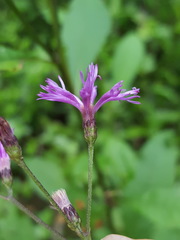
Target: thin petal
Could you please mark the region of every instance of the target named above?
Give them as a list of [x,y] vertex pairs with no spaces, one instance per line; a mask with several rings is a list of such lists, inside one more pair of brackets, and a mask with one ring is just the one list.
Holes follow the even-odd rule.
[[59,75],[58,77],[60,82],[63,89],[66,90],[65,84],[64,83],[61,77]]
[[85,83],[84,78],[84,76],[82,72],[80,70],[80,77],[83,85]]
[[0,140],[0,173],[5,169],[11,170],[10,169],[10,160],[9,156],[6,152]]
[[98,67],[97,65],[93,65],[93,63],[92,62],[89,66],[89,71],[87,72],[87,76],[86,81],[84,81],[84,77],[82,73],[83,72],[80,72],[80,76],[83,84],[83,87],[80,92],[80,95],[82,99],[82,101],[85,107],[88,108],[91,104],[92,106],[97,95],[97,88],[94,84],[97,78],[98,76],[99,78],[98,71]]
[[56,83],[52,80],[51,79],[47,79],[46,81],[48,85],[45,86],[41,85],[40,86],[41,88],[47,92],[48,93],[41,92],[37,95],[40,97],[36,100],[45,100],[61,102],[67,103],[72,105],[77,108],[81,111],[83,104],[80,99],[73,94],[66,90],[65,85],[62,79],[59,76],[60,83],[61,81],[62,88]]
[[131,101],[131,99],[135,98],[139,98],[139,96],[137,94],[139,93],[140,89],[136,89],[134,86],[131,91],[122,92],[125,90],[119,88],[122,87],[122,82],[124,81],[120,81],[120,82],[114,85],[108,92],[103,95],[95,105],[94,108],[94,112],[97,112],[100,107],[107,102],[114,101],[121,101],[119,100],[127,101],[131,103],[138,104],[140,104],[140,102],[136,101]]

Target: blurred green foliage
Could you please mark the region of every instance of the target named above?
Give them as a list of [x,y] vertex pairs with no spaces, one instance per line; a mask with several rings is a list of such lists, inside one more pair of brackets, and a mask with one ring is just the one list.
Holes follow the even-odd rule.
[[[65,0],[16,1],[6,0],[0,2],[0,115],[9,120],[22,146],[25,159],[28,165],[48,190],[51,193],[59,188],[65,188],[73,204],[79,213],[84,224],[85,218],[87,187],[87,149],[83,137],[80,114],[71,106],[61,103],[36,100],[41,85],[47,77],[57,80],[57,74],[61,75],[68,89],[77,94],[82,86],[79,77],[79,70],[85,71],[90,62],[98,63],[102,81],[97,80],[99,95],[105,92],[117,82],[123,79],[125,88],[130,88],[134,86],[141,88],[141,105],[135,105],[124,102],[119,103],[115,102],[108,103],[97,113],[98,137],[96,144],[94,179],[92,225],[94,239],[100,239],[107,234],[113,233],[122,234],[135,238],[150,238],[164,240],[180,240],[180,168],[178,160],[180,112],[178,98],[180,88],[179,79],[180,43],[179,39],[180,29],[180,2],[176,0],[163,1],[149,0]],[[16,197],[46,222],[58,228],[65,236],[73,237],[72,233],[67,232],[64,221],[51,210],[48,203],[30,180],[16,165],[12,163],[14,182],[13,186]],[[19,239],[53,239],[49,232],[41,227],[36,225],[13,206],[0,198],[0,240]],[[1,195],[4,191],[3,186],[0,185]]]

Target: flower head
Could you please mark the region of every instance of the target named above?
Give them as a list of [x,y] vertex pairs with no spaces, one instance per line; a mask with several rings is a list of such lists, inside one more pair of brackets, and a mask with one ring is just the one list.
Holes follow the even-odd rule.
[[[134,87],[129,91],[122,89],[122,85],[123,81],[121,81],[116,84],[107,92],[94,104],[95,99],[97,95],[97,86],[95,86],[95,82],[97,78],[102,78],[98,74],[98,66],[91,63],[88,71],[86,80],[85,80],[82,72],[80,72],[80,76],[83,86],[80,91],[80,95],[81,99],[76,96],[67,90],[66,91],[65,85],[63,81],[60,76],[58,77],[60,82],[61,86],[56,83],[50,79],[46,79],[47,86],[39,85],[46,92],[41,92],[37,95],[39,96],[38,100],[45,100],[63,102],[70,104],[77,108],[81,112],[83,120],[84,126],[91,129],[95,126],[95,122],[94,117],[95,113],[107,102],[114,101],[121,101],[119,100],[126,101],[136,104],[140,104],[140,102],[131,100],[135,98],[139,98],[138,94],[140,90]],[[88,129],[88,134],[91,134]]]
[[12,183],[12,178],[10,164],[10,160],[9,156],[6,152],[0,140],[0,177],[1,177],[4,184],[10,186]]
[[94,101],[96,97],[97,93],[97,86],[94,85],[97,78],[102,78],[98,74],[98,66],[96,65],[90,64],[88,73],[87,74],[87,78],[85,82],[83,74],[81,71],[80,75],[83,86],[80,92],[81,101],[78,97],[66,90],[65,85],[63,81],[59,75],[58,77],[61,84],[61,87],[56,83],[50,79],[46,80],[47,84],[46,86],[40,85],[42,89],[47,93],[41,92],[37,95],[39,96],[38,100],[42,99],[45,100],[63,102],[70,104],[76,107],[82,114],[84,120],[89,120],[93,118],[95,113],[101,108],[104,103],[111,101],[118,101],[122,100],[130,102],[136,104],[140,104],[140,102],[131,100],[135,98],[139,98],[138,94],[140,90],[133,87],[132,90],[128,91],[121,89],[123,81],[121,81],[116,84],[106,93],[101,97],[94,106]]

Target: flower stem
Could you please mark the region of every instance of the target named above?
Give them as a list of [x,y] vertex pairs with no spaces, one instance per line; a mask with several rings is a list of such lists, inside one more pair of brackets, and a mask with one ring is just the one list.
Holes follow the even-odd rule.
[[51,232],[57,237],[62,240],[66,240],[60,233],[51,227],[40,219],[35,215],[27,208],[23,205],[16,199],[12,196],[7,197],[0,195],[0,199],[1,197],[2,199],[10,201],[12,203],[27,215],[31,218],[37,223],[41,225]]
[[51,196],[40,182],[31,171],[28,167],[24,161],[19,162],[18,164],[26,173],[35,183],[39,188],[45,195],[49,201],[57,211],[62,213],[62,212],[56,203],[52,198]]
[[88,142],[88,194],[87,211],[87,220],[86,218],[87,226],[86,224],[87,231],[89,238],[87,239],[91,240],[91,228],[90,224],[91,214],[92,196],[92,183],[93,167],[94,150],[94,143],[90,142]]
[[67,218],[67,217],[61,210],[57,204],[51,196],[44,187],[35,176],[31,171],[23,160],[17,163],[26,173],[35,183],[39,188],[45,195],[54,208],[60,213],[63,214],[63,215],[66,220],[68,224],[69,222],[68,226],[72,229],[71,230],[75,231],[78,236],[82,239],[84,239],[85,238],[84,233],[80,230],[82,229],[72,228],[70,224],[71,224]]

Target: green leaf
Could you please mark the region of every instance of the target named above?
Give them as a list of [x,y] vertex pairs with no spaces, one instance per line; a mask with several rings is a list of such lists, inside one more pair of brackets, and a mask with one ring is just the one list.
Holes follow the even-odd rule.
[[85,70],[90,63],[96,58],[104,43],[110,31],[111,24],[111,20],[108,12],[105,6],[103,1],[99,0],[74,0],[70,6],[69,12],[67,14],[63,26],[62,33],[62,37],[66,50],[70,69],[70,73],[73,80],[76,90],[79,89],[81,82],[79,79],[79,70]]
[[141,69],[144,74],[145,74],[155,71],[156,67],[156,63],[153,55],[151,54],[146,54],[146,55],[143,60],[142,67],[141,65],[142,69]]
[[109,178],[114,181],[118,185],[119,185],[121,181],[126,181],[131,177],[134,172],[136,164],[136,156],[135,154],[128,144],[116,137],[113,137],[109,138],[104,134],[103,138],[102,139],[102,143],[103,149],[97,153],[98,164],[99,164],[102,171],[106,176],[106,179]]
[[[48,191],[50,194],[54,191],[61,188],[65,188],[66,183],[65,182],[64,176],[62,170],[59,165],[55,162],[52,161],[52,159],[46,160],[44,159],[34,158],[27,162],[29,167],[33,173],[39,180]],[[33,184],[32,182],[33,186],[35,186],[34,182]]]
[[139,198],[135,205],[136,205],[137,209],[145,216],[151,220],[156,226],[166,228],[176,228],[180,229],[180,200],[179,202],[180,196],[180,188],[178,187],[173,187],[175,188],[163,189],[159,189],[150,191]]
[[145,192],[151,189],[155,189],[163,187],[170,187],[174,183],[175,175],[175,168],[177,156],[177,150],[173,145],[172,147],[170,143],[174,137],[173,133],[170,131],[165,131],[167,132],[162,132],[156,135],[149,140],[143,147],[141,151],[142,161],[138,164],[136,172],[135,177],[129,184],[126,189],[126,194],[131,197],[134,196],[136,197]]
[[1,62],[0,67],[0,71],[6,71],[13,72],[17,72],[21,70],[23,65],[22,64],[20,61],[3,61],[5,62]]
[[119,229],[123,229],[124,221],[122,215],[122,210],[119,206],[117,207],[112,208],[111,216],[112,218],[112,222],[113,226],[116,230],[117,232]]
[[17,50],[14,50],[14,49],[3,46],[0,46],[0,62],[4,61],[8,61],[12,60],[10,61],[14,60],[21,59],[26,55],[22,52]]
[[125,88],[129,87],[132,83],[132,82],[138,73],[141,64],[143,60],[144,54],[144,45],[140,38],[134,33],[129,33],[131,34],[128,34],[119,41],[116,47],[115,52],[113,57],[112,68],[113,78],[117,81],[124,80],[124,82]]
[[3,240],[7,240],[11,239],[16,240],[25,239],[29,240],[36,239],[35,228],[31,220],[26,216],[25,216],[23,212],[20,216],[19,212],[16,207],[9,202],[7,202],[4,200],[0,199],[0,239]]
[[23,65],[22,64],[21,59],[22,61],[23,53],[21,52],[4,46],[0,46],[0,71],[4,71],[15,72],[21,70]]
[[153,236],[153,239],[164,240],[179,240],[180,238],[180,229],[174,229],[160,228],[162,229],[158,229]]

